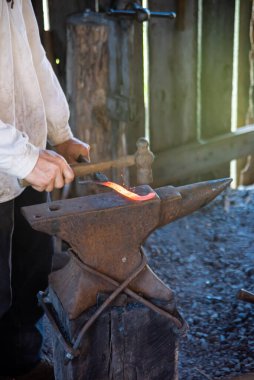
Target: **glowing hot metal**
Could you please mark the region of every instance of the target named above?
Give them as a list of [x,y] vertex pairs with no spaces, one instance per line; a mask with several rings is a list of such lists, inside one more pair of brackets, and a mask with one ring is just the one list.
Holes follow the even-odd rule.
[[135,193],[128,190],[120,185],[117,184],[113,182],[108,181],[106,182],[96,182],[97,184],[105,186],[111,188],[120,194],[129,199],[136,201],[144,201],[149,200],[155,197],[156,193],[155,192],[151,192],[145,195],[139,195]]

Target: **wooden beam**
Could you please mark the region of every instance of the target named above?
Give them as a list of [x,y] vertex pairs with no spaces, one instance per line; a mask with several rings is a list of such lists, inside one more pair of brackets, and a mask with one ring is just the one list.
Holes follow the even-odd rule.
[[154,182],[155,187],[167,184],[172,184],[194,176],[206,173],[213,168],[219,165],[227,163],[234,159],[236,159],[254,153],[254,125],[250,125],[239,128],[235,133],[228,133],[221,135],[200,143],[194,143],[181,146],[155,155],[155,161],[153,166]]

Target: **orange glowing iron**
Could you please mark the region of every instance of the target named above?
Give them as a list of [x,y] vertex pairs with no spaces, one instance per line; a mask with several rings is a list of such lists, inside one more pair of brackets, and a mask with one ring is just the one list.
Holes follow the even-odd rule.
[[151,192],[145,195],[139,195],[133,192],[128,190],[122,186],[113,182],[108,181],[104,182],[101,182],[97,181],[96,183],[100,185],[102,185],[111,188],[117,192],[125,197],[134,201],[144,201],[149,200],[155,197],[156,193],[155,192]]

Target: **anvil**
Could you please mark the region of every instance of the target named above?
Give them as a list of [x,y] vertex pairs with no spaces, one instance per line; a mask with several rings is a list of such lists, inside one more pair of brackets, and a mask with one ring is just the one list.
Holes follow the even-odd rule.
[[[230,184],[231,179],[220,179],[178,187],[166,186],[154,190],[147,185],[138,186],[135,191],[141,195],[148,192],[155,191],[155,197],[151,200],[143,202],[136,202],[126,199],[114,192],[110,192],[93,195],[26,207],[22,211],[27,220],[34,229],[59,237],[64,241],[68,243],[79,260],[98,272],[106,275],[119,283],[123,283],[140,264],[142,260],[141,247],[148,236],[156,229],[195,211],[210,202]],[[54,290],[69,318],[74,319],[90,307],[96,304],[96,298],[99,293],[110,293],[115,290],[115,286],[78,265],[72,257],[65,267],[51,274],[49,279],[50,285]],[[172,290],[163,283],[153,272],[147,264],[136,278],[128,284],[128,288],[147,299],[158,299],[172,306],[174,298]]]

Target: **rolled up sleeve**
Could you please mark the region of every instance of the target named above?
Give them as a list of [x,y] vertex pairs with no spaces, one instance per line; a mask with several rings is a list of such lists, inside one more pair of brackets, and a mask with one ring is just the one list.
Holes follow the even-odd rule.
[[18,131],[15,127],[4,123],[0,119],[0,171],[15,176],[19,178],[25,178],[33,169],[38,159],[39,155],[39,148],[37,148],[33,145],[29,143],[28,136],[23,132]]

